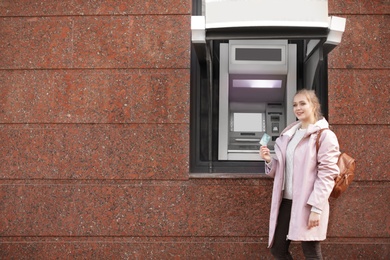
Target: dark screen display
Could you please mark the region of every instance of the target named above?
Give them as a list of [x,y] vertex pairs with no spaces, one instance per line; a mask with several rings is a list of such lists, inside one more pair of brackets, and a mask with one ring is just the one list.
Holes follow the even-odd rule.
[[254,48],[236,48],[236,60],[257,61],[281,61],[282,59],[282,50],[280,49],[272,49],[266,48],[268,49]]

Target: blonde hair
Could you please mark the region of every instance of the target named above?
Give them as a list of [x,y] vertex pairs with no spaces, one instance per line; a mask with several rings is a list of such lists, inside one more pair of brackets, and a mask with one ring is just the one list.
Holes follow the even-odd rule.
[[298,91],[294,96],[301,94],[305,96],[306,96],[307,100],[312,104],[314,113],[314,116],[316,120],[317,121],[322,118],[321,105],[317,96],[314,90],[302,89]]

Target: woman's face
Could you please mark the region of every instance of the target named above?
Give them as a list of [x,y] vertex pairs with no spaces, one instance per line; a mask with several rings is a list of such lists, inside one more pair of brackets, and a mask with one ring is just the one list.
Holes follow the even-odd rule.
[[314,108],[312,104],[308,100],[306,96],[302,94],[298,94],[294,97],[293,104],[293,110],[296,117],[302,122],[310,122],[308,123],[315,121],[314,110]]

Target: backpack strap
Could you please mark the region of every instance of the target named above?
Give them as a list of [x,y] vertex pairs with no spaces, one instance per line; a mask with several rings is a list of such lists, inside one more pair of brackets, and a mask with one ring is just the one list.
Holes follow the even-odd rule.
[[322,128],[324,129],[320,129],[317,133],[316,144],[316,146],[317,154],[319,149],[320,144],[319,142],[321,134],[324,130],[328,130],[328,128]]

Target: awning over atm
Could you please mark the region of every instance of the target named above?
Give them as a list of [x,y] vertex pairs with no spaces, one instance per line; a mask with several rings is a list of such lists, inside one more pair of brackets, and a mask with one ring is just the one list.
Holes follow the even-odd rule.
[[275,27],[305,27],[328,28],[328,0],[205,0],[205,14],[206,20],[205,25],[206,29],[243,27],[266,27],[270,26]]
[[266,38],[271,39],[325,39],[329,44],[336,45],[341,42],[341,38],[345,28],[345,18],[333,17],[328,16],[328,0],[205,0],[203,16],[193,16],[191,25],[192,29],[192,43],[204,43],[208,40],[254,39],[262,39]]

